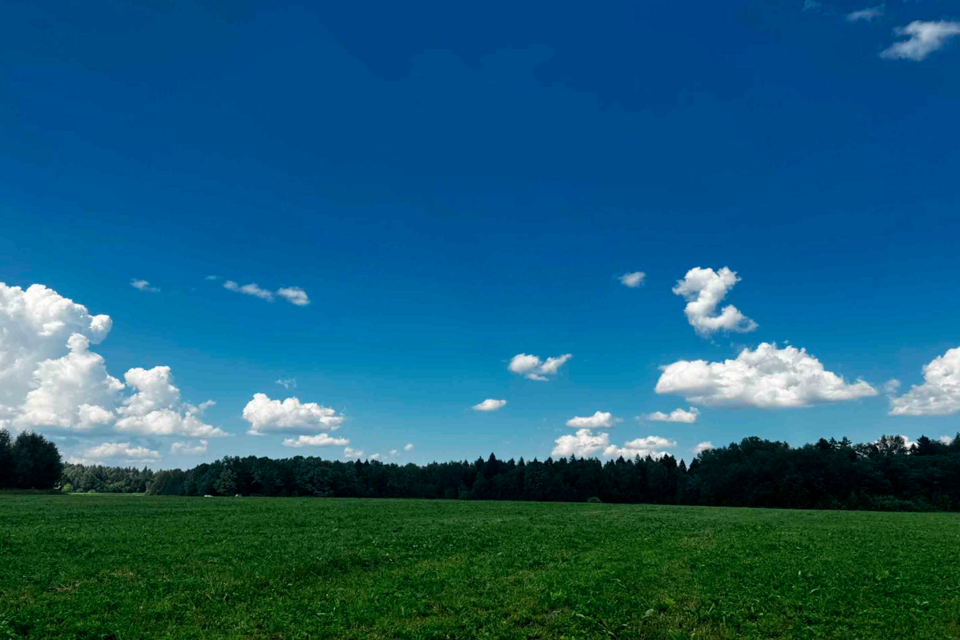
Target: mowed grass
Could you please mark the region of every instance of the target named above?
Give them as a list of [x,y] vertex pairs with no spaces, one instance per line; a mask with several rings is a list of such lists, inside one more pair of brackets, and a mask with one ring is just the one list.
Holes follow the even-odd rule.
[[205,499],[122,496],[0,496],[0,638],[395,638],[960,638],[960,519],[959,515],[789,511],[619,505],[327,499]]

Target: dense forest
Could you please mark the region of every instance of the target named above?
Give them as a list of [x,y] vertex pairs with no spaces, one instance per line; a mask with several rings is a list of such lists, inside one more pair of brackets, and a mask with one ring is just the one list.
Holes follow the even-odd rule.
[[[29,487],[31,481],[17,479],[17,474],[29,469],[38,479],[37,469],[46,469],[43,481],[67,491],[123,492],[161,495],[371,497],[483,500],[588,501],[723,506],[920,511],[933,510],[960,511],[960,436],[947,443],[922,437],[911,447],[900,436],[885,436],[875,443],[854,444],[847,440],[822,440],[799,448],[754,437],[700,453],[689,465],[670,456],[601,461],[594,459],[499,460],[492,454],[485,460],[400,465],[371,461],[340,462],[302,456],[277,460],[259,457],[228,457],[187,470],[154,470],[65,464],[60,472],[59,453],[52,463],[49,443],[36,434],[19,434],[16,444],[0,436],[0,486]],[[43,452],[44,464],[26,464],[27,451]],[[56,483],[49,480],[53,468],[60,474]]]

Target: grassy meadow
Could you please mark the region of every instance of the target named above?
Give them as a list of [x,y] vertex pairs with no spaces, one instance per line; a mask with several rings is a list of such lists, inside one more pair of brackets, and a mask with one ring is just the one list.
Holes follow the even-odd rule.
[[0,496],[0,637],[109,639],[180,638],[280,639],[331,638],[960,638],[960,514],[829,512],[620,505],[395,500],[176,498],[112,495],[44,496]]

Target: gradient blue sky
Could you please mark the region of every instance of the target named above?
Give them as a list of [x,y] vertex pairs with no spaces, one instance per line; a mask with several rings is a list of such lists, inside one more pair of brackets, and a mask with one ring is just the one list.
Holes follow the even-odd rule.
[[[160,452],[162,468],[238,454],[342,456],[342,447],[286,448],[281,435],[249,436],[241,412],[255,392],[332,407],[346,418],[337,434],[368,454],[415,445],[397,461],[549,456],[568,419],[604,410],[624,420],[608,433],[613,444],[655,434],[676,441],[670,453],[689,460],[698,442],[723,444],[752,434],[801,444],[824,435],[872,441],[884,433],[951,435],[960,430],[958,414],[894,416],[880,386],[897,377],[906,389],[923,381],[922,367],[959,344],[960,37],[946,37],[921,60],[882,56],[912,21],[957,21],[960,11],[953,2],[890,2],[873,19],[852,21],[846,15],[871,3],[799,2],[485,3],[324,3],[181,2],[5,3],[0,29],[0,282],[24,288],[38,282],[114,321],[113,331],[95,350],[118,379],[131,367],[169,366],[185,400],[216,400],[203,419],[234,436],[212,439],[204,457],[171,455],[171,437],[112,435],[78,439],[70,431],[42,429],[72,454],[99,442],[128,442]],[[692,406],[681,396],[654,393],[662,366],[681,360],[722,361],[763,342],[800,346],[849,383],[861,377],[879,390],[878,396],[805,408],[701,407],[695,424],[636,421],[635,416]],[[757,331],[697,336],[672,288],[692,267],[731,268],[742,278],[725,299],[759,324]],[[548,383],[509,373],[508,360],[517,353],[573,356]],[[308,307],[267,301],[223,289],[224,278],[269,289],[299,286],[311,297]],[[632,270],[648,274],[642,287],[625,288],[616,277]],[[499,412],[471,411],[485,397],[509,401]],[[135,290],[130,279],[145,279],[160,292]],[[296,378],[295,391],[276,385],[278,378]]]

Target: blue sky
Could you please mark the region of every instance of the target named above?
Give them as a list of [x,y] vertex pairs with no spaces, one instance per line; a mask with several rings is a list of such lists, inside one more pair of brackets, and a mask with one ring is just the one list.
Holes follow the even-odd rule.
[[[576,430],[567,420],[610,412],[612,427],[589,432],[615,446],[654,435],[674,444],[652,447],[689,460],[697,443],[723,444],[752,434],[801,444],[824,435],[870,441],[885,433],[940,436],[960,431],[960,366],[958,237],[960,10],[946,1],[894,2],[878,7],[859,2],[617,3],[587,8],[581,3],[490,3],[473,8],[451,3],[349,3],[320,7],[281,3],[69,3],[55,8],[10,1],[0,28],[0,257],[0,281],[10,288],[39,284],[113,321],[110,334],[88,348],[125,387],[104,410],[117,414],[93,428],[76,429],[76,406],[60,426],[20,420],[25,395],[39,384],[30,367],[10,374],[4,421],[45,432],[78,460],[104,442],[125,444],[151,466],[184,466],[230,454],[344,456],[344,445],[285,447],[284,439],[323,433],[402,463],[486,456],[544,458]],[[838,396],[806,379],[797,407],[748,399],[719,371],[728,398],[687,392],[656,393],[663,367],[682,361],[722,362],[763,343],[801,348],[844,381]],[[230,435],[210,438],[202,456],[171,453],[172,442],[200,447],[187,432],[163,435],[132,414],[127,370],[168,366],[181,400],[164,405],[184,420],[207,399],[201,422]],[[697,268],[730,269],[741,279],[722,298],[756,323],[755,331],[695,332],[673,287]],[[310,408],[296,428],[275,427],[266,435],[252,436],[242,411],[257,393],[334,409],[334,425]],[[514,355],[573,356],[545,381],[530,380],[507,369]],[[309,306],[224,289],[226,280],[271,291],[295,286],[309,295]],[[65,329],[39,346],[28,343],[34,358],[67,355]],[[692,407],[699,409],[694,424],[635,418]],[[633,271],[647,274],[639,287],[626,287],[617,278]],[[782,384],[753,370],[754,391]],[[508,400],[498,411],[470,408],[487,398]],[[930,362],[939,376],[911,396]],[[106,463],[124,462],[120,449],[97,449]],[[845,393],[861,378],[876,394]],[[146,280],[156,292],[131,287],[131,280]],[[903,382],[895,393],[882,388],[891,378]],[[124,407],[133,426],[119,432]],[[7,327],[22,328],[8,307]],[[15,351],[13,330],[2,348]]]

